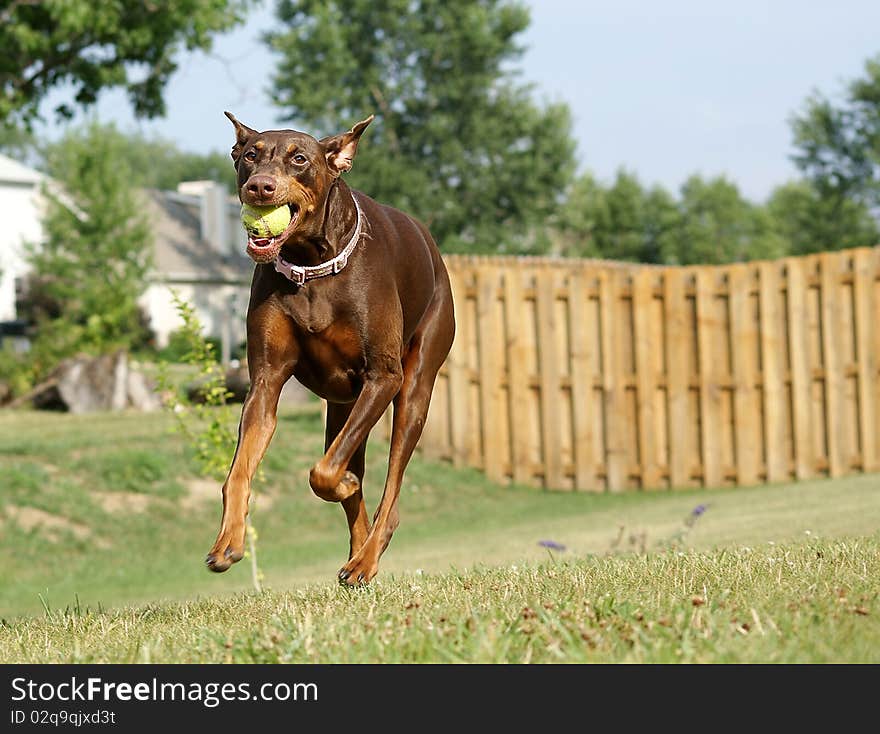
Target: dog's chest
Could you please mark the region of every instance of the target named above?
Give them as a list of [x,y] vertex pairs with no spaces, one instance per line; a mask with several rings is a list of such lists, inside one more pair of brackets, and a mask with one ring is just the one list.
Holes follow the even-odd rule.
[[310,292],[307,286],[292,295],[287,296],[284,300],[285,309],[299,329],[308,334],[317,334],[326,330],[334,320],[334,308],[330,299]]

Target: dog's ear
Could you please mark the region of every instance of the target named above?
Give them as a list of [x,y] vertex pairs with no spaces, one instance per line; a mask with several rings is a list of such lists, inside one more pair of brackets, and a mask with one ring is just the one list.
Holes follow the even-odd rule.
[[236,142],[233,147],[231,153],[231,157],[236,164],[241,156],[241,148],[250,136],[257,134],[256,130],[250,128],[239,121],[229,112],[225,110],[224,115],[231,121],[234,126],[236,134]]
[[357,123],[347,132],[324,138],[319,142],[324,146],[327,163],[332,173],[336,176],[351,169],[353,161],[361,135],[374,118],[373,114],[367,118]]

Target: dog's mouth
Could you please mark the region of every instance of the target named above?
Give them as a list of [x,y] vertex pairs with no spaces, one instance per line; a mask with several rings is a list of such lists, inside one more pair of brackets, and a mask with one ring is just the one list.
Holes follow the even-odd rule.
[[299,219],[300,207],[292,203],[287,205],[291,213],[291,221],[280,234],[270,237],[263,237],[255,235],[249,232],[246,252],[250,258],[259,264],[269,263],[276,259],[283,245],[295,229]]

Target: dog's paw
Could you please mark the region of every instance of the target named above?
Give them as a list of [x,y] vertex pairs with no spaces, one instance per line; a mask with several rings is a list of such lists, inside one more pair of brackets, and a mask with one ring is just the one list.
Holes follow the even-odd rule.
[[214,572],[222,572],[227,570],[232,564],[241,560],[244,556],[243,540],[237,544],[230,541],[224,536],[217,540],[214,546],[205,558],[205,562],[208,569]]
[[344,586],[353,586],[366,585],[375,577],[378,572],[378,562],[369,562],[363,557],[356,556],[343,566],[338,573],[337,578],[340,584]]

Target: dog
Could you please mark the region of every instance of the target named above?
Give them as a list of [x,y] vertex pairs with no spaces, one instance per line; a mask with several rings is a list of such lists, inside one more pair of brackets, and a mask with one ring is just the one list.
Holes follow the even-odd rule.
[[[422,433],[436,376],[452,345],[456,328],[449,277],[437,246],[425,224],[348,186],[341,175],[351,169],[361,136],[372,121],[372,115],[343,133],[319,139],[291,129],[257,132],[226,112],[236,131],[231,154],[237,174],[239,200],[251,206],[288,205],[292,221],[281,234],[268,238],[248,237],[247,253],[255,263],[246,321],[249,391],[242,408],[237,445],[222,491],[223,509],[219,534],[205,561],[209,569],[221,573],[243,557],[251,481],[276,429],[278,398],[284,384],[292,377],[326,401],[325,453],[309,471],[310,489],[322,500],[342,503],[350,533],[349,557],[338,573],[339,583],[352,586],[371,582],[399,521],[398,502],[403,474]],[[388,467],[383,494],[370,523],[364,501],[363,484],[366,445],[370,431],[393,401],[393,418]]]

